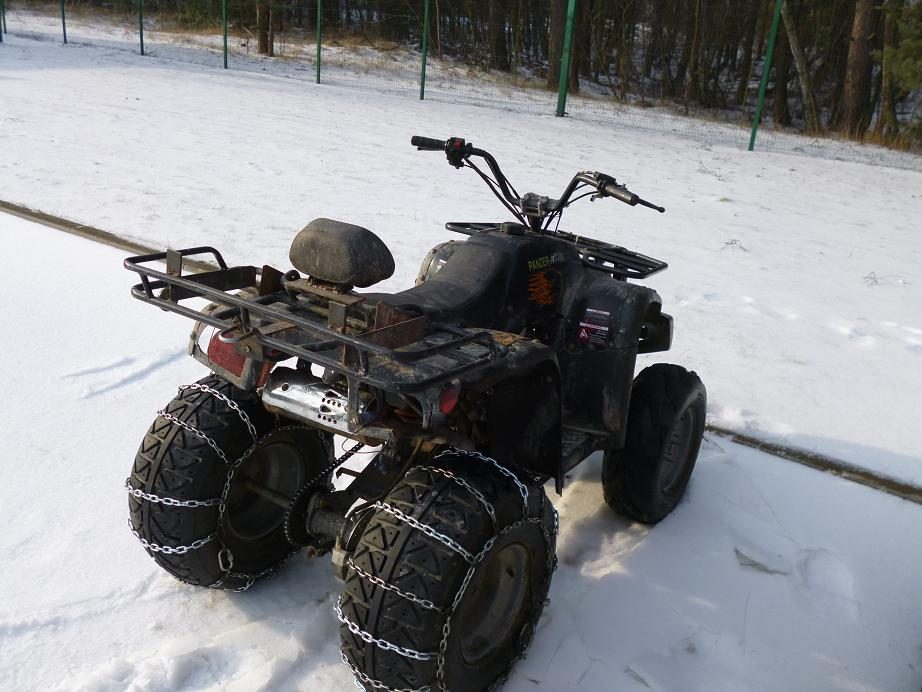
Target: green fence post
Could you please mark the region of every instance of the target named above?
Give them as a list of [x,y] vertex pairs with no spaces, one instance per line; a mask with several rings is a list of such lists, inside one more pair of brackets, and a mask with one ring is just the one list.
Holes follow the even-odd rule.
[[139,28],[140,50],[141,55],[144,56],[145,55],[144,44],[144,36],[143,13],[143,0],[138,0],[138,8]]
[[771,65],[774,47],[776,40],[783,0],[776,0],[773,20],[767,45],[759,91],[756,108],[753,118],[751,133],[748,150],[753,151],[757,132],[761,117],[765,93],[767,86]]
[[61,10],[62,27],[63,35],[63,40],[64,44],[67,44],[66,22],[65,13],[65,9],[64,0],[61,0],[60,4]]
[[228,52],[227,29],[227,0],[222,0],[222,12],[223,34],[223,65],[224,69],[228,69]]
[[575,14],[576,0],[569,0],[560,71],[558,101],[556,115],[558,117],[563,117],[565,113],[567,89],[571,61],[572,43]]
[[0,43],[4,42],[3,41],[3,34],[6,30],[5,5],[5,0],[0,0]]
[[317,17],[316,22],[317,26],[316,33],[316,83],[320,85],[321,77],[321,53],[322,31],[322,22],[323,18],[322,7],[322,0],[317,0]]
[[424,0],[424,11],[423,26],[421,50],[422,50],[420,89],[420,100],[424,100],[425,90],[426,71],[429,31],[430,5],[430,0]]

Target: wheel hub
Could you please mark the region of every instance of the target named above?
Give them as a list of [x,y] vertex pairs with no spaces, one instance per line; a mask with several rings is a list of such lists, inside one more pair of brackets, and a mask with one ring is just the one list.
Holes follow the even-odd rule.
[[269,535],[283,524],[296,492],[307,481],[302,453],[288,441],[277,440],[263,446],[253,453],[236,472],[227,495],[224,521],[228,531],[242,542],[255,542]]
[[679,485],[685,468],[685,463],[692,445],[695,427],[695,414],[692,408],[687,408],[674,426],[664,450],[660,486],[664,494],[673,494]]
[[531,560],[529,551],[520,543],[513,543],[503,547],[496,553],[488,557],[487,561],[475,575],[457,611],[458,627],[461,632],[460,651],[464,662],[469,666],[486,666],[498,654],[507,650],[510,643],[519,638],[530,592],[529,579]]

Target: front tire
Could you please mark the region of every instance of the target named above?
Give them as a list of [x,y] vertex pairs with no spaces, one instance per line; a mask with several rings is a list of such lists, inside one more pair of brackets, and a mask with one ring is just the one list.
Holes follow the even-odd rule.
[[684,494],[696,461],[704,430],[706,407],[706,389],[697,374],[673,364],[656,364],[643,370],[634,381],[629,408],[625,445],[621,450],[608,450],[603,460],[602,481],[605,501],[618,513],[643,523],[654,524],[666,517],[676,506]]
[[556,514],[541,486],[525,474],[513,471],[475,453],[452,452],[439,455],[428,465],[413,468],[376,507],[352,557],[347,561],[346,579],[337,611],[341,621],[342,656],[365,689],[415,689],[426,686],[458,692],[488,689],[504,676],[529,644],[545,603],[555,562]]
[[265,411],[258,397],[214,376],[180,388],[180,392],[159,414],[144,437],[128,480],[130,527],[156,562],[173,576],[187,584],[234,590],[247,589],[256,579],[270,572],[295,549],[285,536],[286,505],[329,464],[330,452],[325,442],[315,430],[298,426],[276,427],[276,419]]

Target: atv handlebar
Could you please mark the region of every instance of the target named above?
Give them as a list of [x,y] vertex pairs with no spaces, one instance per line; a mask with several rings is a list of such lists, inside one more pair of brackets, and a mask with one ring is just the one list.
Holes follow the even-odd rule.
[[[420,150],[443,151],[446,155],[449,163],[456,168],[467,166],[474,169],[488,185],[497,197],[518,220],[537,230],[547,229],[552,219],[560,214],[572,201],[571,196],[578,188],[589,186],[598,192],[592,197],[612,197],[631,206],[643,206],[663,213],[666,209],[641,198],[616,181],[613,177],[602,173],[586,171],[579,173],[572,179],[559,200],[550,199],[531,194],[521,198],[503,173],[495,159],[489,152],[474,147],[461,138],[453,137],[443,140],[413,135],[410,142]],[[478,156],[484,159],[493,175],[492,180],[469,161],[471,156]]]

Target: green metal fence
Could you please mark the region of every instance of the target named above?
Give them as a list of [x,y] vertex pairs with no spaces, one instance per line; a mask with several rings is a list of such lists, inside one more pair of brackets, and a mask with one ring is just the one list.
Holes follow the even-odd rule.
[[[689,62],[680,45],[668,47],[669,41],[685,40],[653,31],[656,16],[613,16],[589,22],[585,13],[604,4],[573,0],[564,3],[504,2],[497,0],[59,0],[0,0],[0,24],[12,28],[14,36],[104,47],[213,67],[264,73],[324,84],[394,93],[422,99],[475,104],[543,114],[564,115],[642,130],[674,133],[698,140],[744,148],[754,140],[755,148],[823,154],[829,142],[764,128],[755,133],[763,109],[778,118],[788,81],[779,82],[768,51],[774,44],[774,29],[768,41],[755,41],[748,56],[733,56],[734,73],[696,81],[695,61],[716,59],[705,53]],[[842,144],[835,156],[922,170],[922,158],[877,147]],[[744,26],[751,3],[721,3],[719,8],[701,4],[707,11],[720,12],[725,26]],[[774,14],[775,28],[782,0],[764,0],[759,22],[765,34]],[[630,12],[656,4],[621,2],[621,12]]]

